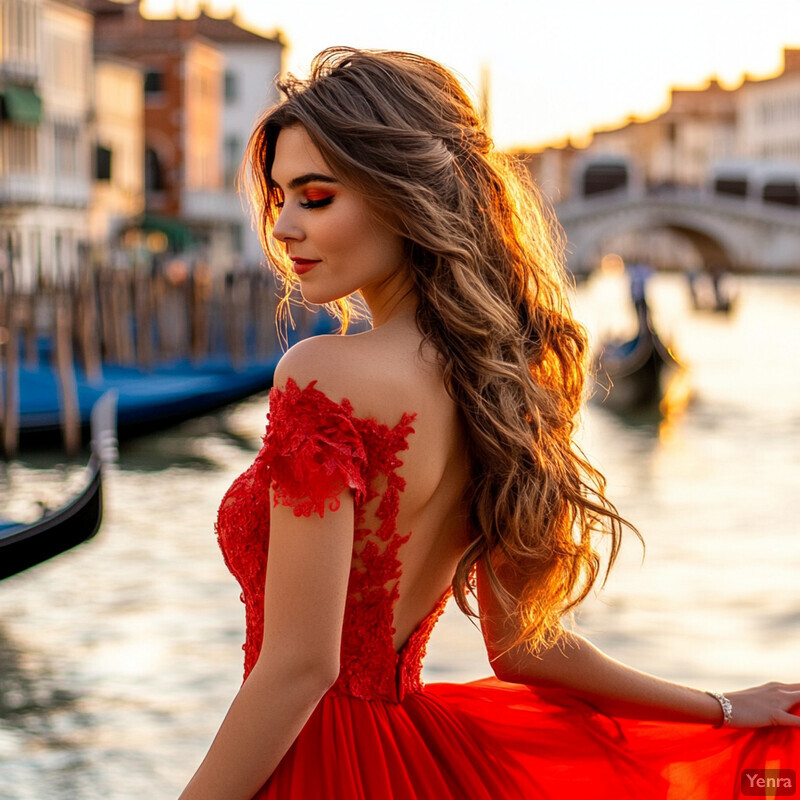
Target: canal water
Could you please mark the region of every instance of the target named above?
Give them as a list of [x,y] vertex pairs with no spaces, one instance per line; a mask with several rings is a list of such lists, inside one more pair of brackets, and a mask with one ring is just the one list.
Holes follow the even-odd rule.
[[[212,529],[216,507],[228,484],[253,460],[264,426],[267,398],[262,394],[225,411],[123,446],[107,485],[107,516],[97,540],[0,585],[0,799],[5,800],[120,800],[174,798],[198,764],[241,680],[243,615],[238,588],[222,563]],[[588,599],[576,621],[577,628],[611,655],[644,670],[703,688],[731,689],[770,680],[800,680],[800,279],[752,278],[741,280],[738,310],[730,317],[691,312],[684,281],[678,276],[656,276],[650,289],[657,325],[689,368],[693,395],[688,408],[664,423],[621,419],[591,405],[586,409],[581,437],[584,449],[608,476],[610,494],[646,539],[646,553],[630,534],[605,588]],[[0,475],[0,516],[35,516],[37,498],[55,504],[79,486],[84,476],[79,466],[52,466],[56,456],[43,454],[12,463]],[[490,673],[477,630],[454,606],[448,608],[431,641],[424,677],[428,681],[471,680]],[[600,275],[578,290],[577,312],[596,338],[622,332],[632,321],[625,309],[625,288],[620,277]]]

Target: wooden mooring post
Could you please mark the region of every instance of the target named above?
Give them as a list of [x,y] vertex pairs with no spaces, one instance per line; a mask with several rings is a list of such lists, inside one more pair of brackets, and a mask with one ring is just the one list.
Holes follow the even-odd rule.
[[[52,345],[50,366],[58,391],[58,412],[64,450],[71,457],[78,453],[82,439],[78,387],[84,376],[101,386],[104,372],[111,377],[113,366],[168,369],[171,363],[189,360],[202,371],[208,359],[227,361],[239,370],[254,361],[262,363],[278,353],[280,345],[274,317],[278,300],[276,282],[267,271],[235,270],[216,276],[208,264],[185,262],[177,258],[158,268],[143,262],[130,269],[115,269],[84,263],[75,278],[58,282],[42,281],[35,292],[22,292],[14,285],[13,240],[0,240],[0,456],[11,457],[17,452],[20,432],[20,377],[23,357],[25,369],[48,369],[48,365],[40,365],[40,337],[46,336]],[[300,331],[307,331],[313,318],[295,307],[296,322]]]
[[85,266],[79,273],[74,304],[77,328],[76,337],[78,348],[85,373],[89,381],[98,382],[102,379],[102,363],[98,320],[96,279],[91,267]]
[[190,277],[189,313],[190,321],[190,353],[192,362],[196,364],[208,355],[211,342],[211,304],[213,289],[213,277],[210,266],[205,262],[201,262],[196,265]]
[[2,423],[2,454],[7,459],[14,458],[17,452],[19,439],[19,340],[11,240],[10,240],[0,268],[0,341],[0,364],[3,368],[3,383],[1,395],[0,416]]
[[64,447],[67,455],[72,458],[79,452],[81,437],[81,429],[73,348],[73,329],[72,296],[68,289],[61,289],[56,292],[55,303],[54,365],[59,392],[61,425]]

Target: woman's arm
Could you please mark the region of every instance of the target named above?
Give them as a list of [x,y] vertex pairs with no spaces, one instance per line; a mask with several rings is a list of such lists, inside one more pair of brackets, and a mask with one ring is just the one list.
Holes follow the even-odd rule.
[[[482,560],[477,566],[477,585],[482,627],[490,659],[497,677],[506,681],[567,689],[588,700],[602,712],[625,717],[719,724],[722,720],[722,711],[717,700],[700,690],[670,682],[632,668],[607,656],[581,636],[565,631],[558,644],[534,655],[520,646],[502,655],[494,645],[508,623],[491,591]],[[732,727],[753,727],[777,724],[800,726],[800,717],[789,713],[789,709],[800,702],[800,684],[771,684],[726,694],[733,706]]]
[[207,755],[179,800],[250,800],[275,769],[338,674],[342,626],[352,551],[354,520],[353,492],[346,489],[340,496],[341,506],[335,511],[326,511],[325,517],[295,517],[291,508],[280,505],[272,508],[265,594],[264,643],[257,663],[236,697]]

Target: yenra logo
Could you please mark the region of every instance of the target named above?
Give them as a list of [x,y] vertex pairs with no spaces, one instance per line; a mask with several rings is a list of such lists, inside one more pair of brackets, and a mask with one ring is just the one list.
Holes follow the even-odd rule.
[[796,774],[794,769],[746,769],[741,773],[740,784],[741,795],[756,797],[775,797],[794,796],[796,792]]

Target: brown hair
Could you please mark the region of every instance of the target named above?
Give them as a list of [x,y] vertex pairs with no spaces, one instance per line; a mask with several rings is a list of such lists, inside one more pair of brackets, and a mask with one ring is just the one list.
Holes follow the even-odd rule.
[[[453,581],[454,596],[463,613],[476,617],[465,596],[474,589],[473,568],[484,555],[491,589],[514,625],[502,648],[524,644],[531,650],[558,638],[563,614],[577,606],[598,578],[601,560],[593,544],[594,532],[610,534],[610,569],[618,551],[623,521],[604,493],[605,481],[575,446],[573,437],[584,388],[587,342],[585,332],[574,320],[565,297],[562,238],[555,220],[514,161],[495,149],[470,99],[450,72],[431,60],[407,53],[331,48],[316,56],[308,80],[290,77],[278,84],[286,98],[260,118],[249,143],[242,175],[265,251],[286,283],[286,301],[293,287],[284,252],[270,236],[282,197],[279,188],[270,180],[276,140],[281,128],[301,124],[337,176],[366,196],[379,216],[390,221],[406,241],[409,270],[418,298],[417,325],[439,354],[445,386],[460,408],[468,432],[471,473],[466,499],[473,539],[458,565]],[[345,297],[334,304],[345,331],[353,302]],[[506,590],[497,573],[514,574],[514,592]]]

